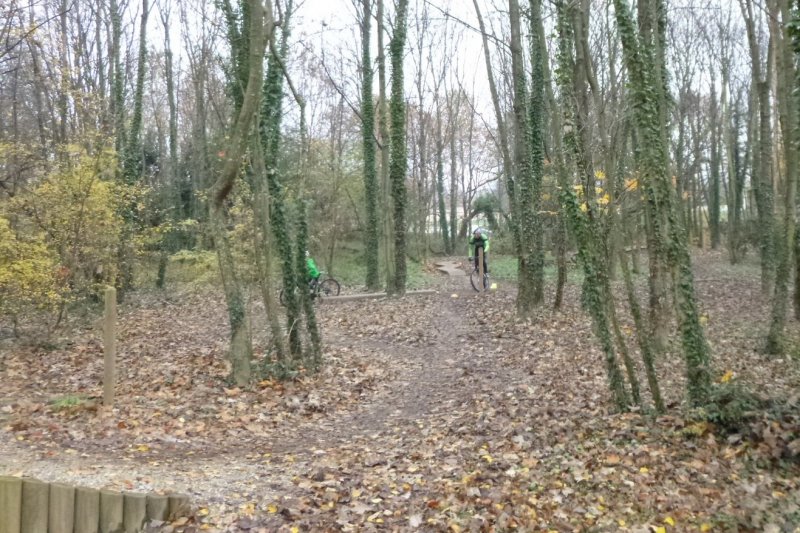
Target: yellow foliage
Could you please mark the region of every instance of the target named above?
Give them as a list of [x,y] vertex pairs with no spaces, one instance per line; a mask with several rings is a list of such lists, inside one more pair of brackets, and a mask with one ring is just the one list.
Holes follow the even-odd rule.
[[76,147],[68,166],[52,172],[35,188],[28,194],[16,199],[12,205],[20,217],[25,217],[28,228],[45,234],[47,247],[59,256],[61,272],[71,289],[76,292],[86,292],[98,281],[108,283],[113,281],[123,220],[120,215],[123,206],[134,205],[137,192],[135,188],[121,185],[110,180],[117,165],[114,153],[109,151],[94,155],[87,154]]
[[0,216],[0,314],[17,314],[29,308],[44,309],[55,307],[61,300],[61,292],[59,288],[59,276],[56,257],[47,247],[42,238],[38,235],[26,240],[18,238],[6,218]]

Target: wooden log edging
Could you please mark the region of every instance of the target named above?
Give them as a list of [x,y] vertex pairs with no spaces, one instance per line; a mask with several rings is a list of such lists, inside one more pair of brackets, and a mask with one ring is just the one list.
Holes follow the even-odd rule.
[[0,476],[0,533],[140,533],[152,521],[162,523],[189,516],[191,512],[189,495],[174,493],[165,495],[101,490],[55,483],[47,483],[31,478]]
[[[322,297],[319,301],[327,304],[354,301],[385,298],[394,295],[390,295],[384,292],[380,292],[378,293],[360,293],[336,296]],[[438,291],[430,289],[421,289],[419,290],[410,290],[405,292],[403,296],[418,296],[433,295],[438,293]]]

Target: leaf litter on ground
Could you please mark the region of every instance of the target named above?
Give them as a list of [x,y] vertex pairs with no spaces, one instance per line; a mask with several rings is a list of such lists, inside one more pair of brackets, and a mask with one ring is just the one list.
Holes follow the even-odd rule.
[[[325,365],[320,373],[282,382],[266,378],[243,390],[226,383],[224,305],[218,295],[191,292],[167,301],[147,298],[125,307],[120,319],[120,372],[115,409],[111,413],[98,408],[101,391],[102,347],[98,332],[81,331],[59,350],[19,349],[7,354],[0,422],[5,443],[0,445],[0,472],[128,490],[183,490],[193,496],[197,511],[183,527],[215,531],[429,530],[434,531],[710,531],[783,529],[800,523],[797,411],[779,420],[757,419],[750,434],[729,434],[695,416],[683,405],[684,371],[675,347],[657,362],[662,391],[672,408],[658,418],[645,411],[621,414],[612,412],[602,362],[576,286],[569,286],[563,311],[544,309],[531,321],[516,320],[513,287],[478,296],[453,280],[441,279],[439,295],[321,305],[318,311],[326,344]],[[719,380],[737,380],[774,398],[793,399],[800,391],[797,362],[789,358],[769,359],[757,350],[769,315],[767,302],[760,293],[756,271],[724,265],[719,256],[704,253],[696,261],[697,288]],[[630,319],[621,313],[631,350],[635,345]]]

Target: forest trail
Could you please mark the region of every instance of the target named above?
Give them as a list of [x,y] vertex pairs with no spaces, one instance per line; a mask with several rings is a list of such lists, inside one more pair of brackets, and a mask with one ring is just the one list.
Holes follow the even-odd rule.
[[[776,449],[744,439],[721,437],[707,424],[685,419],[679,406],[684,390],[683,364],[673,355],[658,362],[662,390],[672,408],[662,417],[612,413],[602,359],[591,332],[591,323],[580,307],[579,284],[569,284],[561,313],[544,307],[532,321],[514,319],[514,289],[501,282],[498,291],[480,295],[471,290],[467,277],[437,276],[438,294],[320,305],[317,312],[326,345],[325,365],[319,374],[285,382],[265,380],[244,391],[225,382],[223,304],[218,295],[186,294],[142,301],[123,310],[118,403],[112,415],[95,412],[88,404],[63,407],[51,400],[80,391],[97,394],[103,350],[91,331],[55,350],[30,349],[12,353],[2,380],[8,401],[0,408],[0,473],[120,490],[187,492],[199,508],[192,524],[216,531],[428,530],[513,529],[570,531],[590,529],[640,532],[675,523],[668,531],[723,531],[731,523],[755,530],[795,523],[800,502],[800,467],[765,468]],[[759,279],[744,268],[720,267],[712,260],[698,265],[699,288],[719,376],[728,370],[779,397],[791,397],[800,387],[800,370],[791,359],[764,359],[755,348],[768,305],[760,296]],[[768,442],[784,445],[788,437],[778,432]]]
[[276,452],[289,453],[302,453],[311,448],[322,448],[347,444],[360,440],[373,441],[383,435],[392,436],[424,423],[428,417],[447,416],[466,408],[472,396],[475,380],[470,377],[488,373],[494,365],[484,357],[490,338],[481,334],[479,320],[472,319],[468,308],[481,306],[481,296],[471,291],[466,277],[451,276],[441,278],[438,288],[439,294],[426,298],[424,306],[433,320],[427,326],[424,343],[411,345],[396,342],[391,344],[371,336],[355,336],[335,330],[326,334],[326,342],[362,353],[367,357],[390,357],[399,363],[399,373],[393,377],[392,384],[383,393],[358,403],[353,409],[330,418],[305,424],[297,428],[298,439],[285,438],[269,441],[269,448]]
[[[320,459],[355,450],[366,450],[368,463],[385,464],[388,460],[380,451],[397,451],[397,437],[424,439],[434,424],[446,424],[468,407],[483,378],[499,371],[488,356],[490,337],[482,333],[479,309],[483,298],[491,298],[494,294],[479,295],[472,291],[467,277],[450,274],[438,277],[437,295],[370,302],[348,302],[320,306],[318,313],[330,325],[322,330],[327,344],[368,359],[374,358],[380,365],[391,364],[395,371],[390,382],[343,409],[318,407],[330,411],[323,416],[273,432],[266,431],[237,440],[227,439],[213,444],[178,446],[162,454],[154,450],[140,457],[126,453],[111,453],[103,446],[110,442],[102,438],[94,442],[79,428],[72,430],[73,442],[68,448],[43,450],[7,433],[0,440],[0,473],[30,476],[45,480],[130,490],[177,490],[189,493],[202,501],[238,501],[245,496],[278,497],[292,491],[290,479],[310,470],[318,470]],[[366,306],[376,308],[378,317],[397,303],[415,309],[410,316],[423,317],[424,323],[402,324],[410,317],[403,312],[387,317],[386,329],[378,328],[374,334],[359,332],[359,326],[342,328],[330,327],[337,316],[353,316]],[[272,465],[276,457],[291,457],[277,468]],[[386,338],[387,331],[396,338]]]

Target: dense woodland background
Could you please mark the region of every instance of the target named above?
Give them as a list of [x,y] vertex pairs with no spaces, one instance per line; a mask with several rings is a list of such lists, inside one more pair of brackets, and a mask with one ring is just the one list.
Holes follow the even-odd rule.
[[[277,287],[305,286],[304,250],[351,288],[403,293],[426,260],[437,255],[465,255],[467,234],[479,224],[492,230],[493,252],[517,258],[517,316],[532,317],[542,306],[559,305],[570,264],[581,266],[584,304],[601,348],[614,402],[622,410],[643,401],[616,315],[625,307],[632,315],[655,409],[663,409],[653,363],[674,326],[686,366],[688,398],[700,405],[713,393],[711,359],[696,298],[690,256],[695,249],[725,249],[731,263],[759,257],[763,293],[771,298],[773,312],[762,346],[771,354],[786,352],[785,321],[800,313],[800,292],[790,293],[798,275],[795,227],[798,161],[798,12],[800,4],[786,0],[704,2],[653,0],[574,0],[449,3],[370,0],[342,2],[335,22],[309,25],[309,2],[245,0],[239,2],[11,0],[0,11],[0,302],[5,334],[57,328],[70,313],[97,298],[99,286],[115,284],[123,300],[130,291],[188,281],[217,284],[224,290],[229,314],[232,379],[243,385],[251,379],[250,292],[263,300],[274,363],[282,369],[320,366],[322,344],[307,291],[289,292],[285,310],[275,304]],[[638,302],[633,282],[643,272],[648,280],[648,301]],[[616,302],[610,284],[624,280],[628,297]],[[544,301],[545,282],[557,286],[555,302]]]
[[[3,0],[0,5],[0,435],[0,473],[113,490],[190,492],[195,513],[169,526],[177,531],[311,531],[391,529],[445,531],[794,531],[800,521],[800,235],[796,230],[800,144],[800,0],[142,0]],[[104,345],[98,319],[110,284],[120,300],[117,392],[113,408],[100,407]],[[491,231],[490,271],[497,290],[473,293],[466,278],[436,273],[436,260],[469,268],[467,239],[476,226]],[[316,304],[307,291],[305,250],[357,300]],[[363,294],[381,291],[392,297],[366,300]]]

